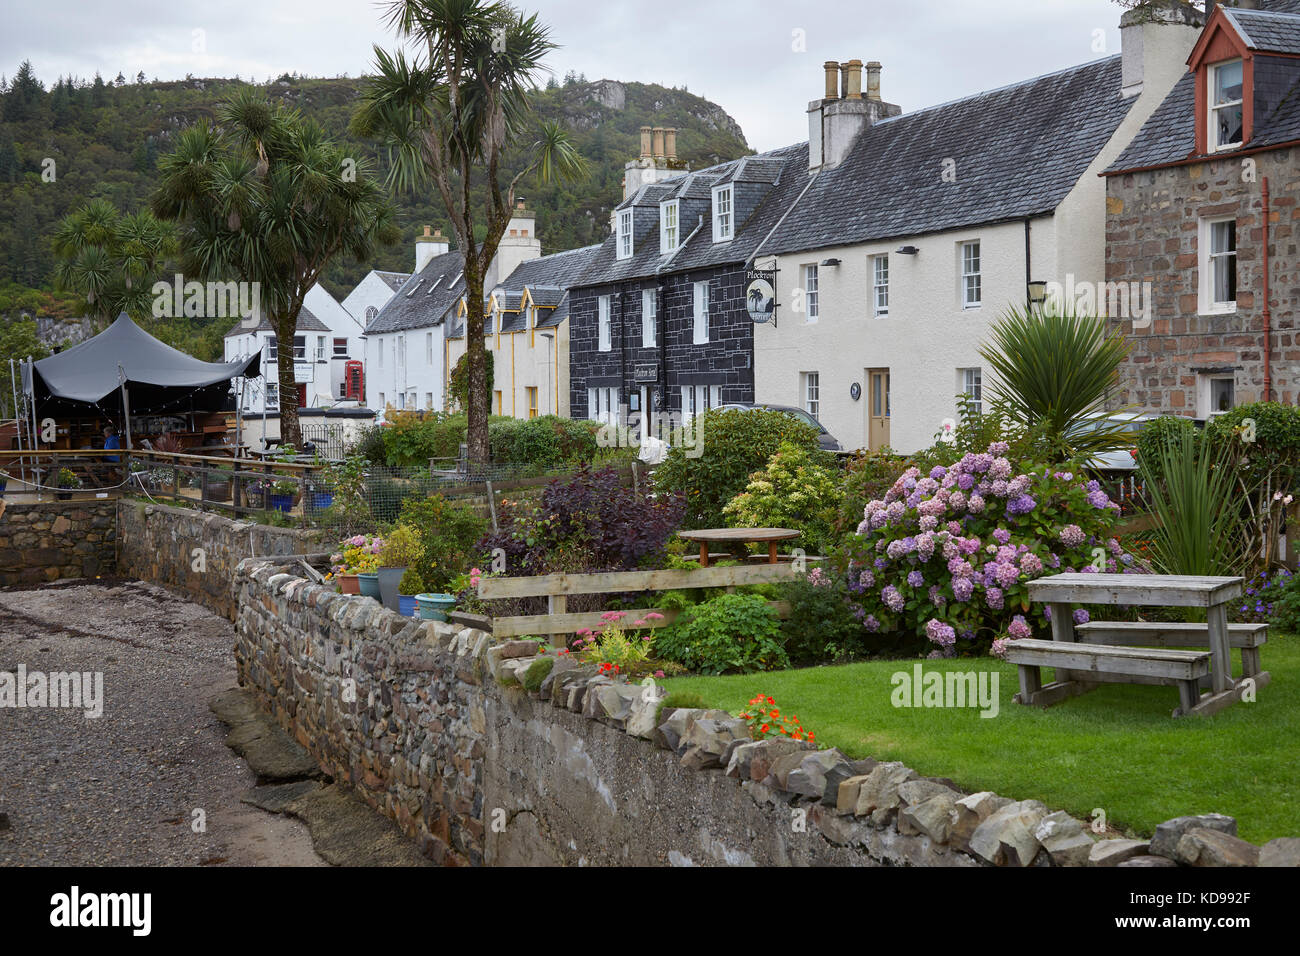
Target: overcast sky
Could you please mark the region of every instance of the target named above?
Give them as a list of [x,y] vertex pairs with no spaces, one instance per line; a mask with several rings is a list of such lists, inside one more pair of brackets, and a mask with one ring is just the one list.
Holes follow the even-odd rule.
[[[751,146],[762,151],[806,139],[806,102],[821,95],[823,60],[880,60],[883,97],[907,111],[968,95],[1119,52],[1119,7],[1110,0],[711,0],[536,0],[517,5],[540,14],[561,46],[549,59],[553,72],[682,86],[720,105],[740,123]],[[121,0],[115,2],[0,0],[0,71],[9,76],[28,57],[47,86],[60,74],[133,78],[141,69],[150,78],[236,76],[261,80],[290,71],[313,76],[360,75],[369,71],[373,44],[396,45],[382,23],[382,4],[359,0]]]

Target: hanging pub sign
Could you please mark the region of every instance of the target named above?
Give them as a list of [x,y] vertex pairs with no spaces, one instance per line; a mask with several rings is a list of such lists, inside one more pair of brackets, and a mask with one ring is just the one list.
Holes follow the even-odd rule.
[[775,292],[776,270],[751,270],[746,271],[746,307],[751,320],[757,324],[767,323],[773,318],[775,309]]

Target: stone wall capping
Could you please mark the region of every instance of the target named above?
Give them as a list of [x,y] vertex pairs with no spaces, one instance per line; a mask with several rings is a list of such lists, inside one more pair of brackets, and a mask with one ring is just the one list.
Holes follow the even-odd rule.
[[[1033,800],[1015,801],[987,790],[966,795],[952,779],[925,777],[898,761],[852,760],[840,751],[782,737],[752,740],[747,723],[720,709],[660,708],[666,689],[612,679],[569,657],[557,657],[539,692],[525,693],[516,685],[539,656],[535,641],[496,640],[481,629],[401,617],[368,598],[336,594],[270,562],[240,560],[232,587],[238,604],[236,657],[241,685],[252,687],[279,723],[310,750],[322,768],[389,817],[431,857],[449,863],[660,863],[668,856],[678,862],[968,866],[1211,866],[1300,865],[1300,838],[1275,839],[1261,849],[1236,837],[1236,820],[1216,813],[1175,818],[1158,826],[1154,840],[1098,839],[1085,822]],[[656,813],[707,815],[707,828],[662,826]],[[791,811],[804,812],[807,826],[825,839],[795,841],[789,837]],[[504,807],[509,821],[502,836],[489,826],[492,809]],[[340,693],[345,679],[355,680],[355,701]]]

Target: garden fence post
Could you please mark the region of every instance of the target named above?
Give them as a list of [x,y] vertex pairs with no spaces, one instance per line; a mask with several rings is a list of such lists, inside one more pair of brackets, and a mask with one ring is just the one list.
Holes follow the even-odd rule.
[[495,533],[499,531],[497,516],[495,508],[494,493],[493,483],[490,479],[485,482],[486,486],[487,499],[493,532]]

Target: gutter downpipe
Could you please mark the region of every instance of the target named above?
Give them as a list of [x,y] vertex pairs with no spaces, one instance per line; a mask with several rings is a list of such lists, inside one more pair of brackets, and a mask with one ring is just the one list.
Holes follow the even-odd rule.
[[1271,401],[1271,332],[1269,243],[1270,225],[1270,195],[1268,178],[1264,177],[1262,181],[1263,257],[1263,402]]

